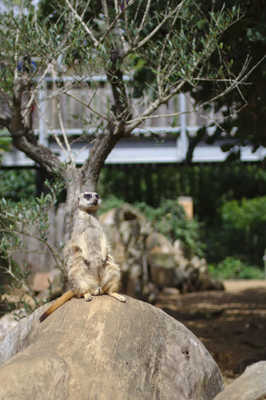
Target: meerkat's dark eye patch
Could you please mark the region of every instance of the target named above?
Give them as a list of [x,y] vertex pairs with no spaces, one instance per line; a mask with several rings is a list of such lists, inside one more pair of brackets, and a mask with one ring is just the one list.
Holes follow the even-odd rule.
[[85,193],[83,197],[87,200],[90,200],[92,198],[92,194],[86,193]]

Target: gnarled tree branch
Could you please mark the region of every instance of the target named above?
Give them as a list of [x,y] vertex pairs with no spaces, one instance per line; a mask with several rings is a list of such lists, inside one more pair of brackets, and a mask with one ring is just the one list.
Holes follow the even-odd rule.
[[0,128],[7,128],[10,122],[12,113],[9,104],[9,100],[7,96],[4,92],[0,90]]
[[[14,81],[14,91],[12,113],[7,126],[8,129],[12,138],[13,144],[17,149],[25,153],[30,158],[44,168],[49,172],[54,173],[56,172],[64,176],[64,171],[63,166],[58,156],[52,152],[49,148],[39,144],[37,138],[32,129],[32,123],[28,123],[28,118],[26,119],[23,115],[23,97],[29,89],[29,82],[25,79],[19,78]],[[31,113],[31,109],[27,111]],[[31,121],[31,114],[29,118]]]

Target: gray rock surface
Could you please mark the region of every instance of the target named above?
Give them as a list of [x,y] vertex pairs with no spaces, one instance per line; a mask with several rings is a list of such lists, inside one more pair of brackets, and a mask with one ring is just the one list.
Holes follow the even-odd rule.
[[75,400],[108,400],[112,399],[121,400],[167,400],[171,399],[186,400],[212,400],[223,388],[220,371],[212,357],[198,339],[184,326],[161,310],[143,302],[128,297],[126,305],[106,296],[100,296],[87,303],[82,299],[73,299],[60,308],[41,324],[37,322],[43,308],[36,311],[31,317],[20,321],[15,328],[16,336],[10,331],[6,338],[6,344],[13,343],[12,350],[18,353],[0,367],[0,399],[37,400]]
[[232,383],[222,392],[215,397],[215,400],[262,400],[266,399],[266,361],[261,361],[248,367],[243,374]]
[[[13,329],[17,324],[18,322],[15,318],[13,314],[9,313],[8,313],[1,317],[0,320],[0,344],[1,342],[7,334],[9,330]],[[0,356],[1,358],[1,354],[0,352]]]
[[42,313],[46,310],[47,306],[46,305],[39,308],[32,314],[28,317],[22,318],[19,322],[14,319],[14,313],[7,314],[0,319],[0,328],[2,333],[2,337],[0,339],[0,365],[9,359],[18,352],[22,350],[26,347],[28,343],[28,339],[32,331],[36,329],[39,325],[39,318]]

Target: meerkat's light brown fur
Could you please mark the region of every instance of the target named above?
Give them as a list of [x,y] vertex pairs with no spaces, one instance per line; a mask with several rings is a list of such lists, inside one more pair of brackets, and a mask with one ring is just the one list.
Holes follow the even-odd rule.
[[106,237],[102,227],[98,221],[90,212],[96,211],[99,206],[100,202],[98,194],[94,192],[84,192],[79,197],[78,214],[75,219],[72,236],[65,249],[66,266],[68,279],[71,289],[63,295],[41,316],[40,321],[42,321],[46,318],[59,307],[74,296],[79,297],[84,297],[86,301],[92,300],[93,296],[107,294],[122,302],[126,301],[125,297],[117,293],[120,285],[121,273],[119,266],[115,264],[112,258]]

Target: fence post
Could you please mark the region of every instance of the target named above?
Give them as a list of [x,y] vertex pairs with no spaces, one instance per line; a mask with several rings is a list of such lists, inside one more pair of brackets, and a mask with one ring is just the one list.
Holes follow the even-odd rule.
[[266,279],[266,250],[265,248],[264,253],[263,259],[264,265],[264,279]]
[[186,115],[186,98],[184,93],[181,93],[177,96],[179,96],[179,102],[180,122],[180,135],[177,140],[176,142],[177,152],[177,162],[183,161],[186,159],[186,155],[188,146],[188,142],[186,130],[187,130]]
[[39,91],[39,143],[46,146],[48,145],[47,125],[46,120],[47,116],[46,114],[47,100],[46,102],[47,94],[47,82],[45,78]]

